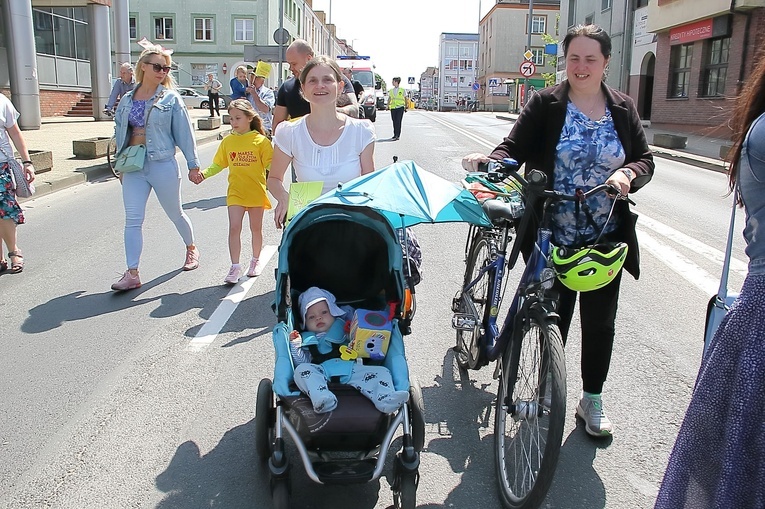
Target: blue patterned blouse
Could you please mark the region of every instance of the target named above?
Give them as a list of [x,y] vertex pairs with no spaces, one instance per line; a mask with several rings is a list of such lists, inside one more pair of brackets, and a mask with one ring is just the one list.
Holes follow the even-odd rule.
[[145,126],[146,107],[149,100],[139,100],[133,99],[132,106],[129,114],[128,121],[130,126],[134,128],[144,128]]
[[[556,150],[553,188],[566,194],[573,194],[578,187],[585,192],[605,182],[614,171],[623,166],[625,159],[625,153],[616,131],[610,110],[606,107],[606,113],[601,119],[594,121],[578,110],[573,102],[568,102],[565,123]],[[579,247],[597,239],[612,207],[613,199],[604,193],[600,193],[587,200],[595,227],[590,223],[581,205],[577,215],[575,202],[561,201],[556,205],[552,216],[553,243],[558,246]],[[616,211],[603,232],[609,233],[616,229],[619,220]]]

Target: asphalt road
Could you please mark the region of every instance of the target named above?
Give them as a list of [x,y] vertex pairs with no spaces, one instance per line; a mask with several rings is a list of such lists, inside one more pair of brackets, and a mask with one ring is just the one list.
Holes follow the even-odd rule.
[[[185,209],[192,219],[201,252],[200,269],[182,273],[184,246],[153,197],[147,213],[141,289],[119,295],[108,289],[124,269],[120,183],[113,179],[80,186],[26,202],[27,224],[19,228],[19,241],[27,260],[23,275],[0,275],[0,329],[0,507],[17,508],[270,508],[267,472],[256,458],[254,447],[254,406],[257,383],[273,371],[273,256],[261,277],[244,282],[232,292],[221,284],[228,268],[225,175],[196,186],[186,181],[183,190]],[[654,182],[635,195],[643,266],[640,281],[624,278],[617,327],[617,341],[603,402],[617,429],[613,441],[593,441],[573,417],[579,390],[579,337],[575,323],[567,346],[569,414],[559,466],[544,507],[558,509],[651,508],[690,393],[700,359],[706,302],[717,287],[730,207],[723,175],[658,158]],[[418,310],[412,335],[406,338],[410,368],[423,387],[426,410],[426,448],[422,455],[418,508],[498,508],[493,468],[493,400],[496,390],[490,367],[461,378],[453,364],[450,302],[462,279],[465,225],[417,226],[416,230],[424,250],[424,280],[418,288]],[[376,166],[387,165],[395,154],[455,182],[463,176],[459,161],[465,153],[490,150],[509,130],[510,124],[487,114],[446,113],[406,112],[401,141],[389,142],[393,127],[384,111],[377,118]],[[390,467],[378,482],[360,486],[326,487],[313,484],[294,462],[292,491],[295,509],[378,509],[391,507]],[[736,234],[731,288],[739,289],[745,270],[742,238]],[[263,240],[273,251],[280,236],[267,212]],[[203,164],[210,162],[217,144],[199,147]],[[240,301],[228,319],[219,308],[228,295],[228,302]],[[197,351],[187,348],[199,336],[210,343]]]

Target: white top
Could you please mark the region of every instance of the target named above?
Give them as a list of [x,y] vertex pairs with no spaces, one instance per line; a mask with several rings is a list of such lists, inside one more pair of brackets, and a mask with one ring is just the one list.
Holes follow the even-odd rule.
[[0,131],[0,146],[3,150],[0,150],[0,161],[4,161],[8,159],[7,154],[12,157],[14,153],[7,131],[7,129],[12,127],[17,121],[19,114],[9,99],[4,95],[0,93],[0,126],[4,127]]
[[346,117],[345,126],[338,140],[330,146],[322,146],[315,143],[308,132],[304,116],[295,121],[286,121],[279,124],[274,135],[274,143],[283,152],[293,158],[292,163],[298,182],[323,181],[322,193],[335,189],[338,183],[349,181],[361,175],[360,154],[367,146],[375,141],[375,131],[370,121]]

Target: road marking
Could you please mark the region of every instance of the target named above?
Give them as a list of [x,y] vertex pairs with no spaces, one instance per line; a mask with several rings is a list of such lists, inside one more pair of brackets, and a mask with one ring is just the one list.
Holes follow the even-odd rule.
[[[638,224],[644,226],[661,235],[701,255],[722,267],[724,256],[724,252],[707,245],[671,227],[653,219],[641,212],[639,215]],[[747,263],[731,257],[730,269],[743,277],[746,276],[748,270]]]
[[[207,349],[214,341],[240,303],[246,296],[250,289],[258,278],[254,277],[252,278],[247,278],[233,286],[228,295],[224,298],[205,324],[201,328],[197,334],[186,347],[186,351],[198,353]],[[262,250],[259,257],[264,268],[277,250],[276,246],[266,245]]]
[[659,242],[643,230],[637,229],[640,248],[644,247],[653,254],[656,258],[700,290],[707,295],[711,295],[716,294],[719,287],[719,277],[713,276],[673,248]]
[[487,140],[476,135],[462,128],[438,118],[438,116],[433,114],[428,114],[428,117],[437,122],[453,130],[458,132],[484,146],[493,150],[497,145],[496,143],[492,143]]

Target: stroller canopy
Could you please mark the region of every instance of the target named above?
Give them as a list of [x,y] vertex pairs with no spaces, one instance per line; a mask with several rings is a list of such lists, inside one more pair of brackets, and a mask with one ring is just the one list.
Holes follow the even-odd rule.
[[313,203],[296,215],[285,230],[279,250],[275,299],[275,310],[279,321],[286,321],[288,307],[292,307],[292,299],[311,286],[317,286],[333,293],[338,302],[356,307],[371,307],[371,303],[398,302],[396,314],[400,316],[405,284],[402,268],[403,260],[398,235],[388,220],[379,212],[370,208],[332,204]]

